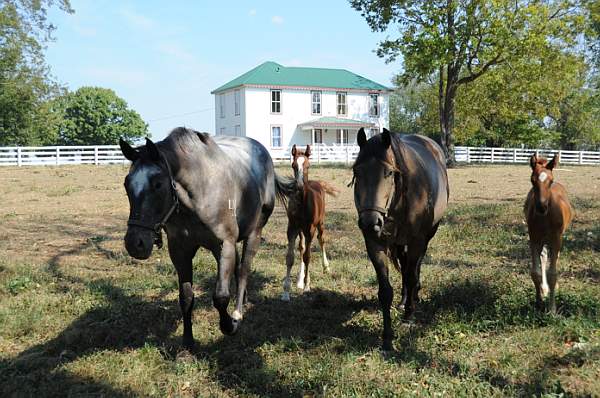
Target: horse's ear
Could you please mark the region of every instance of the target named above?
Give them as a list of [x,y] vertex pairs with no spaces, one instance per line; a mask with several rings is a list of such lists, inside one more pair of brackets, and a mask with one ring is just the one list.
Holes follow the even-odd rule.
[[311,150],[310,145],[307,145],[306,149],[304,153],[305,157],[309,158],[311,154]]
[[556,154],[555,154],[552,160],[546,165],[546,169],[551,170],[559,165],[560,159],[560,154],[558,153]]
[[197,135],[203,144],[208,145],[210,138],[210,137],[209,133],[205,132],[196,132]]
[[160,155],[158,149],[154,143],[147,137],[146,138],[146,148],[151,159],[155,161],[157,161],[160,159]]
[[366,134],[364,130],[365,129],[361,127],[358,132],[357,135],[357,142],[359,146],[360,147],[362,148],[366,143],[367,141]]
[[534,169],[537,162],[537,155],[535,152],[530,158],[530,166],[533,170]]
[[294,157],[295,157],[297,152],[296,145],[294,144],[291,151],[291,155]]
[[123,154],[125,158],[133,162],[139,159],[139,155],[138,151],[131,147],[129,143],[127,143],[123,138],[119,138],[119,145]]
[[382,141],[386,148],[390,147],[391,143],[391,135],[389,131],[385,128],[384,127],[382,134]]

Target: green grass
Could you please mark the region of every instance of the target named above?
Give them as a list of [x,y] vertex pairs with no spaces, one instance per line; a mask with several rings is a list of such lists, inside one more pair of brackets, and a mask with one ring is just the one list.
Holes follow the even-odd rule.
[[[558,315],[552,316],[534,311],[534,286],[529,278],[526,228],[522,221],[520,200],[471,200],[481,187],[466,184],[464,193],[459,185],[464,178],[451,172],[456,194],[442,226],[432,242],[422,270],[422,291],[414,325],[404,325],[397,307],[392,308],[395,352],[383,355],[379,350],[382,323],[377,300],[376,278],[365,253],[348,188],[328,203],[327,236],[332,276],[322,275],[319,249],[313,246],[312,293],[302,294],[294,288],[291,303],[280,302],[285,254],[285,216],[277,209],[265,231],[265,240],[257,256],[249,287],[250,301],[240,333],[228,338],[219,333],[218,316],[210,300],[215,282],[215,264],[211,255],[201,250],[194,261],[194,286],[196,297],[194,328],[197,346],[191,354],[181,348],[182,326],[178,307],[176,275],[164,248],[142,263],[128,257],[121,243],[128,211],[122,192],[110,188],[122,182],[123,168],[97,168],[92,187],[77,181],[78,169],[68,169],[58,174],[51,168],[31,178],[54,178],[54,192],[65,192],[68,185],[81,187],[46,208],[33,207],[23,210],[7,205],[7,224],[0,225],[0,237],[15,239],[17,233],[28,237],[22,241],[0,240],[0,396],[377,396],[600,396],[600,230],[600,199],[572,189],[577,218],[566,237],[559,265]],[[336,182],[341,190],[349,175],[345,168],[313,168],[313,175]],[[400,275],[394,271],[390,276],[399,302]],[[105,195],[102,212],[89,205],[99,195]],[[479,168],[478,174],[496,174],[497,168]],[[8,204],[17,193],[11,192],[1,197]]]

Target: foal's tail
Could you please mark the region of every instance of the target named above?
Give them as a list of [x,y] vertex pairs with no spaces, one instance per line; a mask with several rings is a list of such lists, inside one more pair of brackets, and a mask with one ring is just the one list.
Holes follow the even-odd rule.
[[287,199],[293,194],[295,187],[295,182],[292,178],[288,177],[281,176],[274,172],[275,188],[276,196],[282,205],[287,209]]
[[320,184],[324,192],[329,195],[334,197],[338,197],[337,196],[340,192],[337,188],[323,181],[319,181]]

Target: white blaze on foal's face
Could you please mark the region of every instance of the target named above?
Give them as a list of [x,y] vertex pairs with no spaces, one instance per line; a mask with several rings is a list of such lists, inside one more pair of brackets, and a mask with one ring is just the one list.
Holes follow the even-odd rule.
[[302,179],[303,177],[303,170],[304,166],[305,158],[304,156],[300,156],[296,158],[297,170],[297,179]]
[[548,177],[548,174],[545,172],[541,172],[538,177],[538,180],[543,183]]
[[131,192],[135,197],[139,197],[139,196],[148,186],[150,182],[151,178],[160,173],[160,167],[153,165],[142,165],[137,168],[133,174],[131,174],[129,183],[130,185]]

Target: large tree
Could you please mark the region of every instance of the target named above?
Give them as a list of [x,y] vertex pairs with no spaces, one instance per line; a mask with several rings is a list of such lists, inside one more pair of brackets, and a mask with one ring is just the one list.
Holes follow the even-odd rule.
[[584,9],[578,0],[550,0],[546,1],[530,0],[437,0],[416,2],[404,0],[350,0],[351,5],[363,15],[373,31],[386,32],[391,25],[398,28],[399,37],[382,40],[377,49],[377,54],[390,62],[401,56],[403,64],[402,81],[407,82],[415,80],[420,81],[435,78],[437,82],[438,109],[440,138],[449,163],[453,162],[455,106],[459,88],[474,81],[502,64],[512,63],[533,55],[565,51],[576,43],[577,35],[583,31]]
[[116,95],[113,90],[97,87],[82,87],[76,91],[65,95],[54,101],[53,110],[60,120],[58,128],[58,143],[65,145],[92,145],[115,144],[122,137],[128,140],[147,135],[148,127],[137,112],[129,108],[126,101]]
[[40,127],[44,126],[41,115],[44,111],[46,101],[61,92],[61,87],[54,82],[44,61],[44,48],[48,41],[52,40],[52,33],[55,28],[47,19],[48,7],[57,6],[67,12],[72,12],[69,0],[1,0],[0,5],[0,145],[48,144],[53,138],[46,135],[48,131]]

